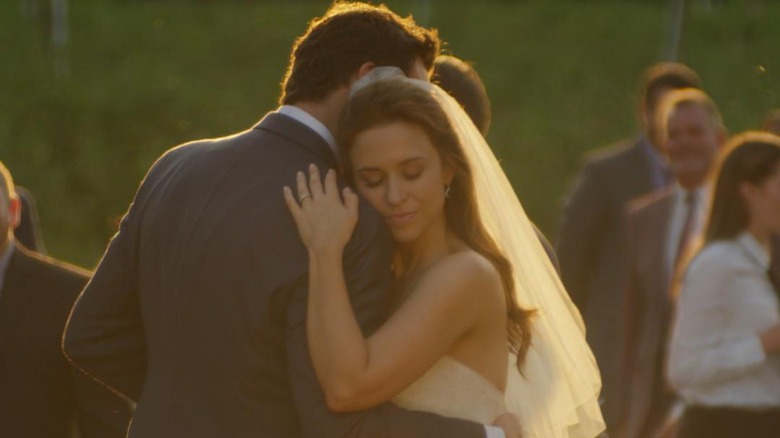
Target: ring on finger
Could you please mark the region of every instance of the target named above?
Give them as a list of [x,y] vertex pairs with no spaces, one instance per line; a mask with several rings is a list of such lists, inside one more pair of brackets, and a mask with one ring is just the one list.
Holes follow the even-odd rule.
[[300,195],[298,199],[299,203],[302,203],[305,199],[310,198],[311,198],[311,194],[307,193],[303,193],[305,194]]

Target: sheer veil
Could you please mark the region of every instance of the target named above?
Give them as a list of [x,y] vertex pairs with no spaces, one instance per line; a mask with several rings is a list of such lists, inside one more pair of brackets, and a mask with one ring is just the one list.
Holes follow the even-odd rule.
[[352,86],[352,93],[370,83],[380,80],[402,80],[411,82],[430,92],[442,106],[459,138],[473,173],[480,216],[486,228],[513,266],[517,298],[522,307],[537,310],[533,322],[532,344],[525,361],[524,376],[520,374],[515,365],[516,358],[510,353],[508,381],[505,400],[508,411],[518,415],[526,437],[594,437],[605,429],[598,401],[601,384],[599,372],[594,358],[585,338],[585,327],[579,312],[571,301],[547,255],[542,247],[528,218],[506,175],[485,139],[459,104],[438,86],[424,81],[406,78],[400,69],[393,67],[376,67]]

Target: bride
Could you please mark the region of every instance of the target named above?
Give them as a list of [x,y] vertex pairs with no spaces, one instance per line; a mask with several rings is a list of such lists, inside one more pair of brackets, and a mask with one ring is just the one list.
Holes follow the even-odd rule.
[[367,337],[361,332],[351,307],[343,273],[342,254],[357,221],[358,196],[348,188],[338,190],[335,171],[329,170],[323,178],[316,166],[298,174],[296,193],[286,186],[283,193],[309,255],[308,337],[313,364],[332,410],[340,411],[362,410],[390,400],[403,407],[507,427],[505,413],[516,414],[524,437],[593,437],[604,429],[597,401],[600,383],[594,359],[585,342],[582,322],[542,249],[513,190],[487,144],[460,107],[436,85],[407,78],[397,69],[378,67],[355,84],[342,125],[340,142],[345,178],[386,220],[395,242],[394,267],[394,311],[383,326]]

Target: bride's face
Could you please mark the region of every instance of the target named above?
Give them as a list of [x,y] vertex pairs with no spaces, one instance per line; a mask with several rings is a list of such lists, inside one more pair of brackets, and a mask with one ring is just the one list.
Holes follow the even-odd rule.
[[354,140],[350,155],[356,185],[358,190],[385,218],[397,243],[408,243],[416,240],[435,227],[445,228],[444,204],[445,200],[445,186],[452,181],[452,172],[443,166],[439,154],[423,129],[416,125],[400,121],[371,128],[357,135]]

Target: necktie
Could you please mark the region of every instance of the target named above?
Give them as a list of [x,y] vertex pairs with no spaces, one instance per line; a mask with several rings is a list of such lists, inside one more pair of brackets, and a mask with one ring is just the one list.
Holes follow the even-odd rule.
[[682,257],[685,253],[691,237],[696,217],[697,197],[695,192],[691,191],[686,193],[685,201],[686,213],[685,219],[678,241],[677,248],[672,266],[674,267],[673,272],[677,269]]

